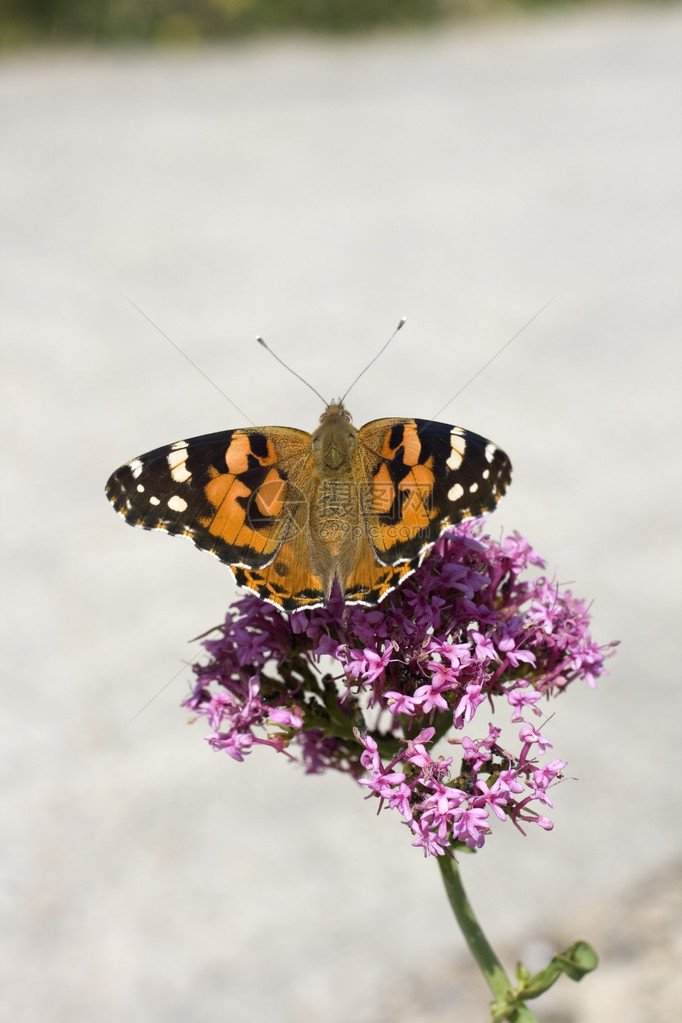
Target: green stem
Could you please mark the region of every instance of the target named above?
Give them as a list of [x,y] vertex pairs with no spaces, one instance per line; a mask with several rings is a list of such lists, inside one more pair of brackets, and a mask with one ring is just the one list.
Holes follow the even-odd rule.
[[[513,998],[514,985],[507,975],[500,961],[487,940],[475,915],[462,885],[458,865],[454,857],[446,854],[437,858],[450,904],[469,948],[499,1006],[503,1006]],[[510,1007],[506,1016],[495,1015],[497,1019],[507,1018],[512,1023],[537,1023],[536,1017],[524,1006]]]

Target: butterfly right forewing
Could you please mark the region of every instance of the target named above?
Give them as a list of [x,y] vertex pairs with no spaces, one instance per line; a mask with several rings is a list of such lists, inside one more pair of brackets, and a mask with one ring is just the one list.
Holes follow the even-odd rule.
[[444,530],[468,518],[479,516],[494,507],[511,480],[511,464],[506,454],[486,438],[459,427],[416,419],[382,419],[366,424],[359,432],[359,449],[368,479],[366,516],[370,540],[378,560],[385,565],[396,565],[406,562],[419,562]]

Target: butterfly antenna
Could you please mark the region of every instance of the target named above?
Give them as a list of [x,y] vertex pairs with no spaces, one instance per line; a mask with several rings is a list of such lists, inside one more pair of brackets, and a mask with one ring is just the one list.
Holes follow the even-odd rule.
[[190,662],[185,662],[168,680],[164,685],[160,687],[154,695],[150,697],[147,701],[128,721],[128,725],[132,724],[175,680],[184,672],[186,668],[195,664],[198,660],[201,654],[197,654]]
[[552,302],[555,298],[551,298],[528,320],[523,325],[493,356],[480,367],[477,371],[433,416],[430,422],[434,422],[439,415],[480,375],[503,353]]
[[407,317],[402,317],[391,335],[378,352],[356,377],[346,391],[340,401],[343,405],[348,394],[359,380],[377,360],[385,350],[395,337],[398,332],[406,323]]
[[130,303],[161,335],[176,351],[192,365],[194,369],[202,375],[236,410],[241,416],[253,425],[252,420],[239,407],[177,344],[131,299],[127,299]]
[[302,376],[294,370],[286,363],[269,347],[261,336],[257,336],[256,340],[261,346],[267,350],[269,354],[279,362],[282,366],[303,383],[318,396],[326,408],[329,404],[316,388],[312,385]]

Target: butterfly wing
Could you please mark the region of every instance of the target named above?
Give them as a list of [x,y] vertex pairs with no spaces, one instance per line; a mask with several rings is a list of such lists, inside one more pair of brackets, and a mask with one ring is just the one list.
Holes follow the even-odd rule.
[[275,559],[303,505],[296,482],[304,477],[306,461],[310,454],[310,436],[307,432],[286,428],[247,428],[209,434],[155,449],[120,467],[107,481],[106,492],[111,502],[130,524],[187,536],[200,548],[210,552],[229,565],[262,569]]
[[317,607],[326,603],[325,587],[323,581],[311,567],[307,530],[299,527],[300,519],[289,532],[293,535],[282,544],[271,563],[261,569],[241,567],[233,568],[237,584],[252,590],[260,597],[289,613],[305,607]]
[[375,606],[402,583],[404,579],[415,571],[421,559],[419,556],[410,561],[404,561],[396,565],[387,565],[379,562],[375,551],[366,537],[363,542],[358,545],[357,558],[344,583],[343,590],[343,598],[346,603],[357,603],[368,606]]
[[511,464],[507,455],[486,438],[465,429],[440,423],[415,419],[380,419],[367,424],[358,431],[359,449],[367,480],[364,514],[367,522],[369,540],[377,560],[385,566],[410,565],[410,571],[417,567],[430,547],[448,527],[492,509],[507,488],[511,479]]

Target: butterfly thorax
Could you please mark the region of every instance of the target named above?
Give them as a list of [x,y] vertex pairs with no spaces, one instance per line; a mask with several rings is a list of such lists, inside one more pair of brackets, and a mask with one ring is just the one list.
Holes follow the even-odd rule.
[[318,472],[321,478],[333,478],[346,476],[357,448],[357,431],[352,425],[350,415],[341,402],[330,404],[320,418],[320,425],[312,435],[312,450]]

